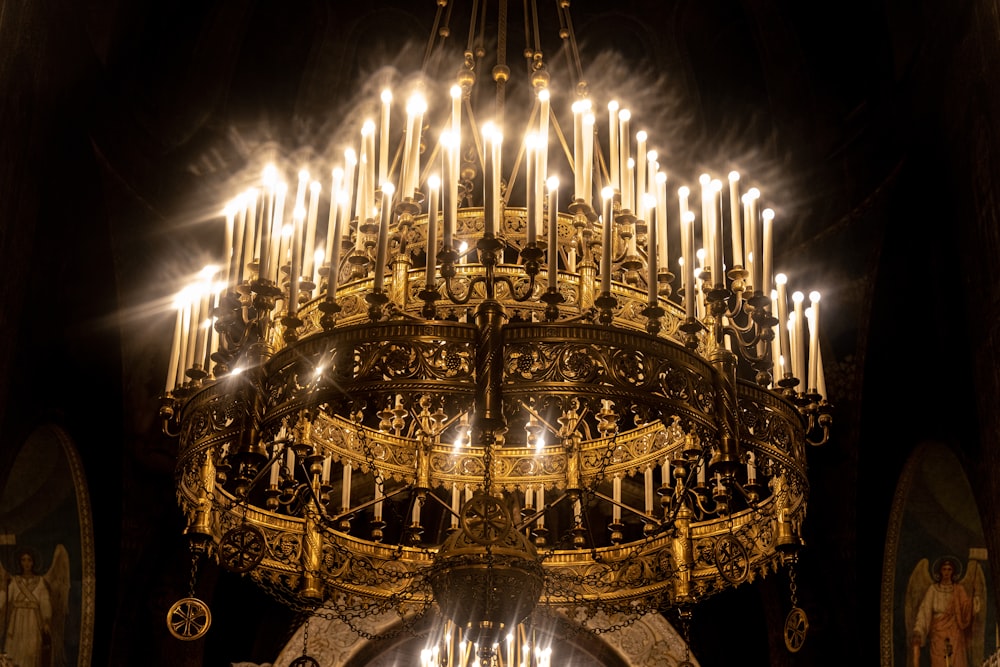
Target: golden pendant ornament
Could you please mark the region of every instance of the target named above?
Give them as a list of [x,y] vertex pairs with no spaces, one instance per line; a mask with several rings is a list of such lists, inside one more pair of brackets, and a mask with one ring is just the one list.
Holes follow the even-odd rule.
[[263,558],[265,547],[265,540],[261,531],[251,526],[241,526],[227,531],[223,536],[219,545],[219,563],[228,570],[237,573],[245,573],[257,566]]
[[513,526],[511,519],[507,511],[498,498],[482,493],[478,493],[464,505],[461,515],[461,522],[462,528],[474,542],[484,545],[491,545],[502,541],[509,533]]
[[167,614],[167,626],[169,631],[175,638],[186,641],[197,640],[206,634],[211,625],[211,611],[205,602],[193,597],[187,597],[179,600],[170,607]]
[[721,575],[731,584],[738,585],[746,580],[749,569],[749,560],[746,548],[735,536],[729,534],[723,536],[716,541],[714,549],[715,564]]
[[289,667],[319,667],[319,662],[313,658],[306,655],[302,655],[294,660],[290,663]]
[[808,619],[806,613],[801,608],[793,607],[786,618],[784,630],[784,639],[786,647],[788,651],[794,653],[800,650],[805,641],[808,628]]

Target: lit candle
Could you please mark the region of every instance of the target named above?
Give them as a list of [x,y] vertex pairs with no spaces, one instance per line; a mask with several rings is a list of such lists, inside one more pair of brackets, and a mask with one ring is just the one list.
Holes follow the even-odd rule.
[[775,276],[775,281],[777,286],[776,293],[780,354],[783,359],[781,376],[775,379],[781,379],[790,373],[791,355],[791,347],[789,329],[789,317],[787,299],[786,274],[780,273]]
[[181,334],[179,349],[179,359],[177,373],[176,386],[180,386],[184,384],[186,376],[185,372],[189,365],[189,361],[193,356],[193,351],[189,351],[190,347],[191,333],[192,311],[195,301],[193,295],[190,294],[190,289],[185,290],[186,301],[182,307],[183,311]]
[[392,94],[390,90],[384,89],[381,93],[380,97],[382,102],[379,129],[379,162],[378,183],[384,183],[388,178],[388,161],[390,120],[391,112]]
[[[355,175],[357,163],[357,156],[353,149],[349,148],[345,150],[344,159],[345,166],[344,171],[343,190],[345,194],[345,198],[343,212],[344,219],[342,223],[345,229],[349,228],[350,222],[352,218],[351,214],[354,195],[354,191]],[[360,231],[360,225],[359,223],[355,241],[355,250],[359,252],[363,249],[363,236]]]
[[593,166],[594,160],[593,155],[595,115],[589,112],[584,114],[583,123],[584,123],[583,132],[584,139],[583,144],[584,151],[583,166],[583,188],[582,197],[588,204],[592,204],[593,190]]
[[759,190],[755,188],[750,188],[742,199],[744,203],[744,224],[746,232],[744,238],[746,246],[747,267],[750,271],[751,286],[757,291],[761,291],[761,262],[762,254],[760,248],[761,237],[758,228],[758,216]]
[[632,210],[631,192],[632,192],[632,183],[627,178],[627,173],[628,163],[630,156],[630,135],[629,126],[631,113],[628,109],[623,109],[618,112],[619,128],[619,168],[621,172],[619,183],[619,191],[621,195],[621,207],[624,209]]
[[394,186],[389,182],[382,184],[382,196],[381,219],[379,226],[376,256],[374,271],[374,291],[382,292],[388,251],[388,238],[389,226],[391,219],[392,199],[394,192]]
[[329,262],[329,269],[326,295],[328,299],[335,300],[340,268],[340,257],[342,244],[343,226],[346,215],[347,193],[342,190],[337,193],[335,202],[331,204],[331,208],[336,207],[336,213],[333,226],[329,233],[327,243]]
[[713,179],[711,185],[711,245],[713,272],[713,282],[716,288],[724,289],[726,285],[725,263],[723,257],[723,224],[721,204],[721,197],[722,185],[720,179]]
[[574,199],[586,199],[583,187],[584,154],[583,143],[583,117],[589,106],[588,100],[577,100],[572,104],[572,108],[574,123],[574,149],[573,153],[574,165]]
[[648,158],[646,144],[648,135],[645,131],[641,130],[636,133],[637,146],[635,172],[635,190],[634,201],[639,204],[643,203],[645,195],[647,191],[647,162]]
[[442,150],[442,162],[444,185],[442,192],[444,224],[443,247],[447,249],[453,249],[453,237],[457,214],[457,183],[455,165],[455,155],[456,149],[454,132],[443,132],[441,138]]
[[224,281],[227,286],[230,282],[230,278],[234,275],[233,264],[235,261],[236,250],[234,240],[236,221],[237,204],[233,202],[227,204],[223,212],[225,217],[224,240],[223,246],[224,250],[223,257],[227,260],[225,264]]
[[701,187],[701,216],[700,220],[701,228],[701,245],[700,249],[704,249],[709,253],[711,246],[711,210],[710,206],[711,178],[708,174],[702,174],[699,178],[699,183]]
[[298,208],[293,212],[292,249],[291,262],[289,276],[289,291],[288,312],[289,316],[294,316],[298,308],[302,250],[302,234],[306,212],[303,208]]
[[771,289],[772,275],[773,223],[774,211],[769,208],[763,211],[761,215],[762,221],[762,254],[761,281],[760,283],[762,294],[769,294]]
[[655,196],[647,193],[643,197],[645,203],[644,208],[648,211],[647,218],[647,236],[648,302],[650,306],[656,306],[658,298],[658,285],[657,281],[658,265],[658,227],[663,226],[662,222],[656,219],[655,213]]
[[666,192],[667,174],[664,172],[656,172],[656,179],[657,239],[658,265],[661,267],[669,267],[668,240],[667,196]]
[[620,160],[618,133],[618,112],[619,106],[617,101],[610,101],[608,104],[609,118],[609,150],[611,186],[615,190],[619,190],[619,158]]
[[284,237],[284,210],[287,191],[287,183],[279,182],[275,188],[274,207],[271,231],[269,263],[265,278],[277,283],[280,276],[281,242]]
[[346,462],[343,467],[343,477],[342,490],[341,507],[343,511],[350,509],[351,505],[351,494],[352,466],[350,462]]
[[819,311],[820,293],[816,291],[812,291],[809,296],[810,300],[810,315],[808,319],[810,335],[810,340],[808,368],[808,380],[807,387],[810,393],[818,393],[818,384],[819,340],[818,334],[819,330]]
[[694,213],[688,210],[684,215],[681,222],[682,236],[684,245],[683,260],[684,264],[683,271],[683,282],[685,302],[685,316],[691,318],[695,316],[695,291],[696,293],[694,250]]
[[800,381],[799,387],[802,392],[807,388],[803,386],[807,380],[805,364],[804,323],[804,305],[803,307],[804,296],[802,292],[796,291],[792,296],[794,307],[794,323],[792,347],[794,355],[792,365],[794,374]]
[[304,242],[302,276],[310,283],[315,284],[314,260],[317,229],[318,203],[321,187],[319,181],[312,181],[309,186],[310,194]]
[[537,221],[538,209],[535,205],[535,200],[540,197],[541,191],[536,188],[536,172],[538,167],[536,157],[538,150],[538,136],[530,132],[525,138],[526,174],[525,202],[526,206],[526,243],[531,244],[537,243]]
[[538,91],[539,109],[539,129],[536,159],[535,189],[536,197],[536,220],[541,220],[542,214],[544,185],[548,169],[549,126],[550,106],[550,93],[546,88]]
[[602,230],[601,288],[602,294],[610,294],[611,290],[612,235],[612,211],[614,191],[609,187],[602,189],[603,203]]
[[263,174],[264,196],[262,215],[262,224],[258,247],[259,257],[258,277],[263,281],[269,274],[269,268],[271,232],[273,221],[275,189],[277,182],[277,173],[276,168],[272,163],[265,167]]
[[500,167],[502,136],[497,128],[491,123],[486,123],[483,128],[482,133],[488,148],[488,153],[485,157],[486,173],[484,173],[484,197],[485,233],[488,239],[496,236],[499,219]]
[[558,195],[559,179],[553,176],[548,178],[547,183],[549,196],[548,211],[548,288],[554,291],[557,287],[559,245],[558,240]]
[[743,255],[742,232],[742,225],[740,217],[740,205],[739,184],[740,174],[736,171],[731,171],[728,176],[730,193],[731,236],[732,240],[732,261],[734,266],[745,266]]
[[237,264],[237,273],[235,284],[239,286],[248,276],[247,271],[255,256],[257,239],[259,234],[257,212],[258,190],[251,188],[245,192],[243,197],[245,206],[244,219],[245,219],[242,252]]
[[175,326],[170,358],[166,380],[165,392],[170,392],[176,385],[177,371],[180,358],[180,351],[182,331],[184,306],[179,302],[180,294],[174,304],[176,311]]
[[418,185],[419,175],[420,136],[422,129],[423,115],[427,108],[426,100],[421,95],[415,95],[408,104],[407,110],[413,117],[413,126],[410,138],[410,149],[409,153],[410,165],[408,172],[407,187],[402,193],[403,198],[413,198],[415,189]]
[[620,475],[617,474],[612,477],[613,491],[613,497],[614,503],[612,507],[612,518],[614,523],[619,523],[621,519],[621,507],[617,504],[621,502],[621,485],[622,481]]
[[427,180],[428,198],[428,218],[426,252],[425,284],[427,290],[433,290],[435,286],[435,273],[437,248],[438,194],[441,180],[435,175],[431,175]]

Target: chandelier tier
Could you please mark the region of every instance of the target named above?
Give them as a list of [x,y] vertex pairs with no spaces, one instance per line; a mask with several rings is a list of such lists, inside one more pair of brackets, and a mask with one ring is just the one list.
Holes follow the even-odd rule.
[[[402,112],[389,91],[342,159],[319,170],[330,177],[329,189],[303,168],[294,193],[273,165],[226,209],[222,260],[180,298],[162,411],[166,431],[178,436],[177,493],[193,546],[231,570],[247,574],[287,604],[351,621],[391,608],[416,616],[434,607],[473,640],[488,646],[542,607],[633,616],[696,603],[707,596],[773,571],[794,558],[808,501],[806,445],[825,442],[831,421],[818,345],[819,296],[789,298],[772,259],[774,215],[734,172],[723,182],[704,174],[696,205],[690,187],[672,188],[649,138],[614,99],[600,110],[582,82],[573,101],[554,105],[540,47],[526,50],[530,105],[526,129],[504,126],[504,85],[515,77],[500,56],[489,78],[497,91],[493,122],[481,124],[472,103],[484,69],[483,53],[469,46],[449,96],[411,96]],[[564,37],[575,47],[567,2],[558,4]]]

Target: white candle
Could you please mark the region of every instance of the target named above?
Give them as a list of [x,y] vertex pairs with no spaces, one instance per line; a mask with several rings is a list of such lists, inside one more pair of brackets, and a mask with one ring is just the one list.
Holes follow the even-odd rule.
[[779,348],[783,363],[781,363],[781,376],[774,379],[779,380],[791,371],[791,348],[789,328],[789,317],[787,299],[786,274],[780,273],[774,278],[777,286],[776,293],[778,327],[779,335]]
[[176,385],[179,386],[185,383],[186,371],[190,364],[189,362],[193,359],[193,350],[190,349],[192,337],[191,335],[192,311],[194,307],[195,301],[194,297],[189,293],[187,302],[183,305],[183,313],[180,345],[179,346],[180,354]]
[[754,484],[756,481],[756,477],[755,456],[754,452],[750,451],[747,456],[747,462],[746,466],[747,474],[747,480],[748,484]]
[[574,523],[578,525],[582,523],[582,504],[579,498],[575,498],[573,502],[573,511]]
[[270,246],[272,235],[272,231],[274,208],[275,188],[277,184],[277,172],[275,166],[270,164],[264,168],[263,177],[264,195],[263,200],[261,232],[259,236],[258,253],[259,261],[258,276],[261,280],[265,279],[269,274]]
[[711,244],[711,210],[710,206],[711,178],[708,174],[702,174],[699,178],[699,183],[701,187],[701,216],[700,220],[701,228],[701,245],[699,249],[703,249],[707,252],[710,252]]
[[248,268],[255,258],[257,241],[259,236],[259,220],[257,214],[257,202],[259,194],[257,189],[251,188],[244,193],[244,203],[245,207],[244,218],[244,236],[242,252],[237,265],[237,274],[235,284],[240,285],[244,279],[249,279]]
[[610,294],[611,288],[612,236],[613,223],[612,218],[613,198],[614,192],[612,188],[607,187],[602,190],[603,202],[602,231],[601,287],[602,294]]
[[668,239],[667,195],[666,192],[667,174],[664,172],[657,172],[656,175],[657,240],[658,262],[659,267],[669,267]]
[[612,518],[614,523],[620,523],[621,517],[621,507],[617,504],[621,502],[621,485],[622,481],[620,475],[616,474],[612,479],[613,489],[613,497],[614,503],[612,507]]
[[574,123],[574,148],[573,152],[574,166],[574,199],[586,199],[583,187],[584,154],[583,143],[583,117],[589,106],[588,100],[577,100],[572,104],[572,108]]
[[550,93],[546,88],[538,91],[538,98],[540,107],[539,118],[538,150],[536,156],[536,174],[535,179],[536,205],[536,220],[541,220],[542,216],[544,185],[548,170],[549,127],[550,105]]
[[459,524],[459,520],[460,500],[459,491],[457,483],[452,483],[451,504],[451,508],[452,512],[451,516],[450,525],[453,528],[457,528]]
[[629,109],[623,109],[618,112],[619,130],[619,169],[621,173],[619,183],[619,191],[621,195],[621,209],[633,210],[631,198],[632,188],[632,183],[627,177],[628,162],[630,157],[630,136],[629,125],[631,115]]
[[524,504],[525,508],[533,508],[534,496],[534,491],[531,484],[527,484],[525,488],[524,493]]
[[[343,203],[343,213],[344,219],[342,223],[345,229],[349,228],[354,195],[355,179],[355,175],[357,163],[357,156],[353,149],[347,148],[344,154],[344,176],[342,189],[345,194],[345,199]],[[360,225],[359,223],[355,241],[355,249],[359,252],[363,247],[363,236],[360,231]]]
[[526,172],[525,185],[526,223],[526,244],[533,244],[537,242],[537,223],[539,210],[534,201],[540,197],[541,191],[536,188],[536,173],[538,165],[536,156],[538,151],[538,136],[532,132],[525,136],[525,158]]
[[817,393],[818,387],[819,336],[818,338],[819,326],[819,312],[820,292],[814,291],[809,294],[810,302],[810,315],[808,320],[810,335],[810,341],[808,367],[808,380],[807,387],[810,393]]
[[537,526],[539,529],[544,528],[545,520],[544,512],[545,508],[545,489],[543,484],[538,484],[536,495],[536,502],[537,510],[540,514],[537,522]]
[[648,158],[646,144],[648,134],[644,131],[640,130],[636,135],[637,144],[635,172],[635,188],[634,201],[638,204],[642,205],[647,189],[647,162]]
[[236,250],[234,240],[235,236],[236,216],[237,205],[234,203],[228,203],[224,209],[225,223],[224,235],[223,256],[226,260],[224,267],[224,283],[228,286],[231,278],[234,274],[233,265],[235,261]]
[[276,451],[273,462],[271,463],[269,485],[272,487],[276,487],[278,483],[280,471],[279,455]]
[[704,459],[700,459],[698,464],[697,473],[697,482],[699,486],[703,486],[706,481],[706,476],[705,463]]
[[713,282],[716,288],[724,289],[726,285],[725,263],[723,257],[723,221],[721,211],[721,197],[722,185],[720,180],[714,178],[711,183],[711,243],[713,278]]
[[647,515],[652,515],[654,510],[653,467],[649,465],[644,471],[644,491],[645,511]]
[[375,477],[374,482],[374,491],[375,501],[373,507],[373,517],[375,522],[380,522],[382,518],[382,512],[384,493],[383,487],[380,483],[381,480]]
[[435,275],[437,248],[438,198],[438,194],[440,187],[440,180],[435,174],[428,178],[427,184],[428,196],[428,217],[426,250],[425,283],[427,290],[433,290],[435,285]]
[[411,138],[410,158],[410,167],[408,171],[407,189],[402,192],[403,197],[413,198],[419,179],[419,165],[420,139],[423,115],[427,108],[426,100],[421,95],[415,95],[408,104],[408,113],[413,113],[414,121]]
[[343,467],[342,497],[341,498],[341,508],[346,511],[351,507],[351,495],[352,473],[352,466],[350,462],[346,462]]
[[305,223],[306,211],[302,208],[298,208],[293,215],[293,226],[292,252],[289,279],[290,277],[289,290],[288,315],[294,316],[298,310],[299,289],[301,270],[302,244],[302,234]]
[[288,471],[290,476],[295,477],[295,465],[296,459],[294,450],[290,447],[285,447],[286,455],[286,467]]
[[453,249],[453,237],[457,213],[457,182],[454,155],[456,151],[455,140],[456,135],[452,132],[444,132],[441,137],[442,153],[442,162],[444,185],[442,192],[444,225],[443,247],[447,249]]
[[792,367],[796,378],[800,379],[799,390],[803,392],[806,390],[805,384],[807,380],[805,363],[804,320],[804,305],[803,307],[804,296],[802,292],[796,291],[792,296],[794,307],[794,323],[792,347],[794,355]]
[[177,373],[180,356],[180,350],[181,342],[184,306],[175,300],[176,315],[173,339],[165,387],[165,392],[170,392],[176,385]]
[[759,190],[755,188],[750,188],[742,199],[744,203],[744,222],[746,233],[744,237],[746,248],[747,267],[750,271],[751,286],[758,292],[761,288],[761,260],[762,254],[760,248],[761,236],[758,229],[758,212]]
[[730,206],[732,249],[732,261],[734,266],[745,266],[743,254],[742,233],[742,225],[740,217],[740,205],[739,184],[740,174],[736,171],[731,171],[728,176],[730,193]]
[[420,526],[421,504],[419,499],[414,499],[412,509],[412,526]]
[[652,306],[657,305],[658,295],[658,285],[657,281],[658,265],[658,227],[664,224],[655,218],[655,196],[650,194],[643,195],[645,203],[644,208],[649,212],[647,216],[647,233],[648,303]]
[[329,269],[326,295],[328,299],[335,299],[340,267],[340,257],[342,244],[343,228],[346,215],[346,208],[347,194],[342,190],[336,194],[336,202],[330,205],[336,207],[336,213],[333,226],[330,230],[327,243],[329,262]]
[[274,208],[270,244],[270,254],[268,268],[265,278],[277,283],[280,276],[280,262],[283,257],[280,253],[281,247],[281,242],[284,237],[284,210],[287,191],[287,183],[279,182],[275,188]]
[[[778,382],[783,376],[783,367],[781,353],[781,317],[775,317],[777,323],[772,328],[773,336],[770,343],[770,348],[772,360],[772,378],[771,389],[778,389]],[[771,293],[771,314],[779,314],[778,295],[778,290],[774,289]]]
[[611,187],[615,190],[619,190],[619,165],[620,153],[618,135],[618,112],[619,106],[617,101],[612,101],[608,103],[609,121],[609,151]]
[[392,96],[391,90],[385,89],[381,93],[380,97],[382,102],[379,129],[379,140],[378,183],[384,183],[388,178],[388,167],[389,137]]
[[771,289],[772,277],[773,222],[774,216],[774,211],[769,208],[763,211],[761,215],[763,227],[762,230],[762,254],[761,281],[760,285],[763,294],[769,294]]
[[559,179],[553,176],[548,178],[547,183],[549,195],[548,216],[548,288],[554,290],[557,286],[559,245],[558,240],[558,195]]
[[584,114],[583,123],[583,134],[584,138],[583,145],[584,150],[583,167],[583,189],[582,196],[589,206],[592,204],[593,194],[593,167],[594,159],[593,155],[594,141],[594,127],[596,119],[594,114],[589,112]]
[[331,464],[332,460],[331,456],[328,455],[324,457],[322,466],[321,481],[324,485],[329,484],[330,478],[331,468]]
[[315,283],[314,259],[317,230],[318,204],[322,185],[315,180],[310,183],[309,190],[310,194],[304,241],[302,275],[309,283]]
[[694,251],[694,213],[688,210],[683,216],[681,221],[682,237],[684,245],[683,258],[683,283],[685,302],[685,317],[691,318],[695,316],[695,295],[696,289]]
[[388,235],[391,218],[392,202],[395,187],[389,182],[382,184],[382,202],[381,219],[379,224],[376,257],[374,271],[374,288],[376,292],[382,291],[388,252]]

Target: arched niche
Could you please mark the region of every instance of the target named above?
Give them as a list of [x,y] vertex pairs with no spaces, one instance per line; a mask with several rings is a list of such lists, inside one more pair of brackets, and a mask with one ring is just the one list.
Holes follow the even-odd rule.
[[[0,578],[5,595],[0,617],[4,629],[10,628],[13,634],[6,634],[3,650],[18,663],[86,667],[92,662],[96,586],[93,518],[84,470],[75,445],[62,429],[53,425],[42,425],[35,429],[20,445],[6,469],[0,471]],[[44,613],[48,631],[36,639],[37,623],[32,618]],[[37,577],[25,579],[25,553],[31,560],[31,570]],[[15,604],[6,605],[8,598]]]
[[[390,612],[360,620],[353,630],[340,620],[314,617],[298,628],[273,664],[273,667],[287,667],[303,654],[304,633],[308,632],[307,653],[322,665],[338,665],[342,667],[386,667],[402,664],[415,664],[435,624],[433,620],[417,624],[406,631],[398,632],[399,616]],[[675,667],[687,659],[693,667],[698,664],[695,658],[687,654],[685,641],[661,614],[647,614],[636,621],[614,631],[599,634],[580,628],[579,624],[558,612],[553,620],[547,620],[553,644],[553,664],[572,664],[581,667]],[[360,636],[356,630],[369,635],[380,635],[393,638],[371,641]],[[600,627],[612,626],[617,619],[600,619]]]
[[[914,667],[916,657],[922,667],[945,664],[931,661],[929,640],[919,627],[919,607],[927,591],[941,575],[937,566],[950,556],[957,564],[956,580],[968,596],[968,628],[962,628],[966,665],[977,666],[997,650],[997,621],[995,600],[990,599],[991,579],[979,511],[965,471],[949,446],[939,442],[925,442],[916,447],[906,463],[895,492],[884,554],[881,600],[881,667]],[[914,655],[914,635],[925,638],[918,657]],[[959,651],[957,642],[952,651]]]

